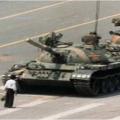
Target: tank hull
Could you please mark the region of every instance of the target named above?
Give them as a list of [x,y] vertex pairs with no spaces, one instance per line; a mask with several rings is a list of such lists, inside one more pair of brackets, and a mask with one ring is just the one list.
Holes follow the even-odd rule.
[[[117,63],[113,63],[105,65],[86,64],[86,65],[79,64],[75,65],[68,65],[60,64],[56,66],[55,64],[46,64],[44,65],[44,69],[42,68],[33,69],[27,68],[27,70],[20,76],[19,77],[19,82],[21,86],[31,86],[35,85],[40,86],[40,85],[57,86],[57,85],[62,86],[70,86],[74,87],[79,94],[90,96],[96,96],[102,94],[104,94],[116,91],[117,90],[120,88],[120,62],[115,62]],[[10,74],[10,72],[9,71],[6,75],[6,78],[8,78],[7,75]],[[38,76],[36,75],[37,73],[38,75]],[[6,80],[5,78],[4,80]],[[15,74],[15,71],[14,72]]]

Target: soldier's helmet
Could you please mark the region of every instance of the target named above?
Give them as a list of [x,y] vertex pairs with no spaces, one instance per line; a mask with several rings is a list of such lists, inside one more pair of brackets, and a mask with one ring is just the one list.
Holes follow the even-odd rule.
[[96,32],[93,32],[89,33],[89,34],[82,37],[82,43],[83,41],[85,45],[98,45],[99,43],[99,39],[100,39],[102,38],[95,33]]
[[115,26],[120,26],[120,18],[113,18],[112,20],[112,24],[113,22]]

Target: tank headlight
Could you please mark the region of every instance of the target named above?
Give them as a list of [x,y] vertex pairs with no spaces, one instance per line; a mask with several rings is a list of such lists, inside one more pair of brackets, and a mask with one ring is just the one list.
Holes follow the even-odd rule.
[[12,75],[10,74],[6,75],[9,77]]
[[76,76],[76,74],[73,74],[72,77],[75,78]]
[[90,78],[90,75],[86,75],[86,78]]
[[0,78],[0,79],[4,79],[5,77],[5,75],[1,75]]
[[81,78],[86,79],[84,78],[89,78],[90,76],[91,75],[83,74],[73,74],[72,77],[75,78],[76,77],[80,79]]
[[8,78],[8,75],[4,75],[4,74],[0,76],[1,79],[5,79]]
[[78,74],[77,77],[80,78],[83,76],[80,74]]
[[84,74],[80,77],[83,78],[87,78],[87,76],[88,75]]
[[5,77],[7,75],[2,74],[4,75],[1,75],[1,77]]
[[80,66],[80,69],[85,69],[85,67],[84,66]]
[[84,74],[80,74],[76,76],[79,78],[84,78],[82,79],[88,78],[91,76],[89,75]]

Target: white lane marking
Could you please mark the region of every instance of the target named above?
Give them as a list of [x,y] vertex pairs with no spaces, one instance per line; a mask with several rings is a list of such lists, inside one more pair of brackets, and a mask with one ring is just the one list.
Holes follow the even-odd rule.
[[[92,20],[87,22],[79,24],[78,24],[71,26],[69,26],[65,28],[63,28],[56,30],[56,32],[60,32],[72,29],[86,25],[91,24],[96,22],[96,20]],[[102,21],[107,19],[115,17],[120,16],[120,13],[119,13],[117,14],[116,14],[104,17],[103,18],[99,18],[98,21]]]
[[115,117],[111,119],[108,120],[120,120],[120,116],[116,116],[118,117]]
[[[47,35],[49,32],[41,34],[34,36],[30,36],[27,38],[26,39],[18,40],[14,42],[4,44],[0,46],[0,48],[2,48],[14,45],[22,43],[26,41],[27,41],[28,38],[34,39],[35,38],[36,38]],[[71,26],[70,26],[56,30],[53,31],[57,32],[60,32],[68,30],[74,29],[78,27],[79,27],[90,24],[94,23],[96,20],[92,20],[92,21],[87,22],[79,24],[78,24]],[[116,14],[110,16],[104,17],[99,19],[98,21],[106,20],[107,19],[115,17],[120,16],[120,13]]]
[[[25,39],[21,40],[17,40],[17,41],[5,44],[1,45],[0,48],[2,48],[14,45],[22,43],[28,40],[28,38]],[[34,39],[34,38],[38,38],[38,37],[47,35],[49,32],[48,33],[44,33],[36,36],[30,37],[29,38]]]
[[10,15],[8,16],[2,17],[1,16],[0,21],[5,20],[11,18],[12,18],[23,15],[35,12],[45,9],[57,6],[65,3],[66,2],[67,2],[69,1],[64,1],[64,2],[60,2],[53,4],[45,6],[38,8],[26,11],[15,14]]
[[16,107],[18,108],[7,108],[4,110],[0,110],[0,116],[8,114],[21,110],[26,107],[31,107],[45,103],[53,99],[54,98],[56,97],[51,97],[47,96],[47,99],[43,98],[37,100],[29,103],[23,104]]
[[104,105],[104,103],[94,103],[87,105],[74,109],[63,112],[53,115],[39,119],[42,120],[55,120],[60,118],[63,117],[74,114],[75,113],[77,113],[85,111],[92,109],[96,107],[98,107],[102,105]]

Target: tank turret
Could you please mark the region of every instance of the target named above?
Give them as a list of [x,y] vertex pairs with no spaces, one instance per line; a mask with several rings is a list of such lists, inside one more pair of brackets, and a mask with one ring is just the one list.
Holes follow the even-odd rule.
[[[48,42],[47,39],[45,44],[40,43],[39,41],[39,43],[32,41],[34,40],[28,39],[27,42],[35,46],[36,47],[40,48],[40,50],[41,48],[45,58],[47,57],[49,59],[46,59],[46,62],[50,60],[51,62],[60,63],[66,63],[66,60],[65,53],[61,52],[63,51],[59,52],[61,51],[56,51],[56,49],[58,41],[56,43],[55,40],[53,44],[51,44],[51,43],[48,38]],[[43,55],[40,55],[41,60],[42,59],[41,56]],[[49,41],[50,43],[48,46]],[[50,57],[47,56],[51,55],[50,56]],[[46,53],[47,51],[47,55]]]

